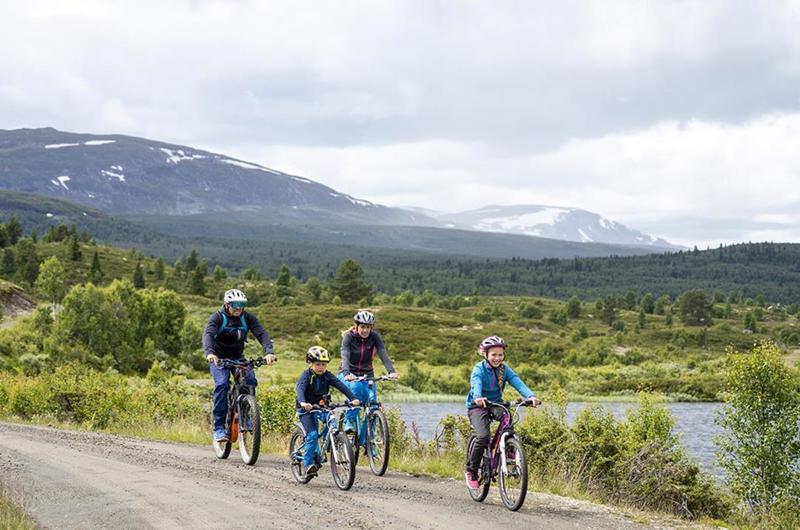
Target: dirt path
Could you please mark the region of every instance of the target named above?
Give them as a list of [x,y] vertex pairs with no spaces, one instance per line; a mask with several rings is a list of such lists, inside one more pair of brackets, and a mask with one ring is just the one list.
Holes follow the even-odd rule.
[[414,477],[390,472],[380,479],[359,466],[355,484],[348,493],[336,490],[327,467],[308,485],[294,484],[284,458],[263,455],[254,467],[242,464],[236,451],[225,461],[215,459],[211,449],[189,445],[141,440],[104,434],[69,431],[0,422],[0,480],[25,494],[27,511],[45,528],[231,528],[304,529],[318,527],[339,528],[448,529],[543,528],[548,530],[631,529],[645,528],[604,507],[581,501],[530,493],[521,511],[512,514],[503,507],[495,488],[483,505],[470,501],[461,482]]

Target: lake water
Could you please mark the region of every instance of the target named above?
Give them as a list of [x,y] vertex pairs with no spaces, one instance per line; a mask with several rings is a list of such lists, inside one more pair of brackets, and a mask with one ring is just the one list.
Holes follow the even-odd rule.
[[[723,431],[714,422],[716,412],[722,404],[716,403],[668,403],[667,406],[675,422],[675,429],[681,436],[682,443],[686,447],[688,454],[698,462],[702,468],[719,476],[721,472],[715,460],[716,446],[712,440]],[[387,403],[388,408],[398,408],[410,431],[412,422],[416,424],[422,439],[429,440],[434,437],[438,423],[445,416],[451,414],[467,415],[464,403]],[[627,410],[637,406],[637,403],[623,402],[614,402],[592,403],[574,402],[567,405],[567,418],[570,422],[574,420],[579,411],[588,406],[601,405],[610,410],[618,418],[624,418]],[[520,411],[527,412],[527,408]]]

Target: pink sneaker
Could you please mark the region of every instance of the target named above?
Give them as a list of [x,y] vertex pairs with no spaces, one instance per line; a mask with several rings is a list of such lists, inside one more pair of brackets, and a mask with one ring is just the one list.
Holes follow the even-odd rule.
[[473,490],[477,490],[481,487],[478,481],[477,481],[473,472],[468,469],[465,473],[466,484],[468,488]]

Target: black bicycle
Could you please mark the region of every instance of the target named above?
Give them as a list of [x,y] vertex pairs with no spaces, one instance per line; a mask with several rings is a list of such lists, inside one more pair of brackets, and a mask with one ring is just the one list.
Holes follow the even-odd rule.
[[[519,407],[524,406],[533,406],[529,400],[521,399],[512,403],[506,402],[488,402],[487,406],[498,411],[499,424],[482,458],[477,479],[480,485],[476,490],[468,489],[470,497],[477,502],[482,502],[488,494],[491,483],[497,479],[502,503],[511,511],[516,511],[521,507],[526,497],[528,482],[528,473],[525,453],[522,442],[515,435],[513,426],[519,421]],[[472,434],[467,443],[467,462],[476,442],[476,435]]]
[[[351,444],[347,436],[339,428],[341,417],[344,412],[353,408],[347,404],[340,404],[332,403],[326,406],[314,405],[312,411],[317,417],[317,424],[322,424],[318,440],[319,447],[317,455],[320,464],[326,463],[330,453],[331,471],[336,486],[342,490],[349,490],[354,482],[356,469],[356,464]],[[302,424],[297,422],[298,429],[292,434],[289,445],[289,452],[291,471],[293,476],[298,483],[304,484],[310,481],[313,475],[309,476],[304,465],[305,445],[305,432]]]
[[232,444],[238,441],[241,457],[245,464],[254,465],[258,458],[260,450],[261,430],[259,406],[255,396],[255,386],[246,383],[245,372],[267,363],[261,358],[254,359],[241,359],[237,360],[223,359],[219,361],[218,366],[232,369],[233,377],[233,384],[229,386],[227,397],[228,411],[225,425],[230,438],[223,442],[213,440],[213,447],[217,458],[226,459],[230,453]]

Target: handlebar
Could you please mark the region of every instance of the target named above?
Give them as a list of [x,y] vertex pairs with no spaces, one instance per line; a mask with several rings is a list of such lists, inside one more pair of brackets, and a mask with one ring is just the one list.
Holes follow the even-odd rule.
[[370,378],[366,373],[362,375],[357,377],[350,382],[358,382],[368,380],[393,381],[397,381],[397,378],[387,375],[383,375],[379,377],[374,377]]
[[261,356],[257,358],[249,359],[241,358],[243,359],[219,359],[217,366],[225,368],[253,368],[261,366],[267,363]]
[[534,405],[530,399],[520,398],[511,402],[508,401],[498,402],[487,401],[486,403],[487,407],[496,406],[500,406],[508,409],[513,406],[517,408],[522,407],[533,407],[539,405]]

